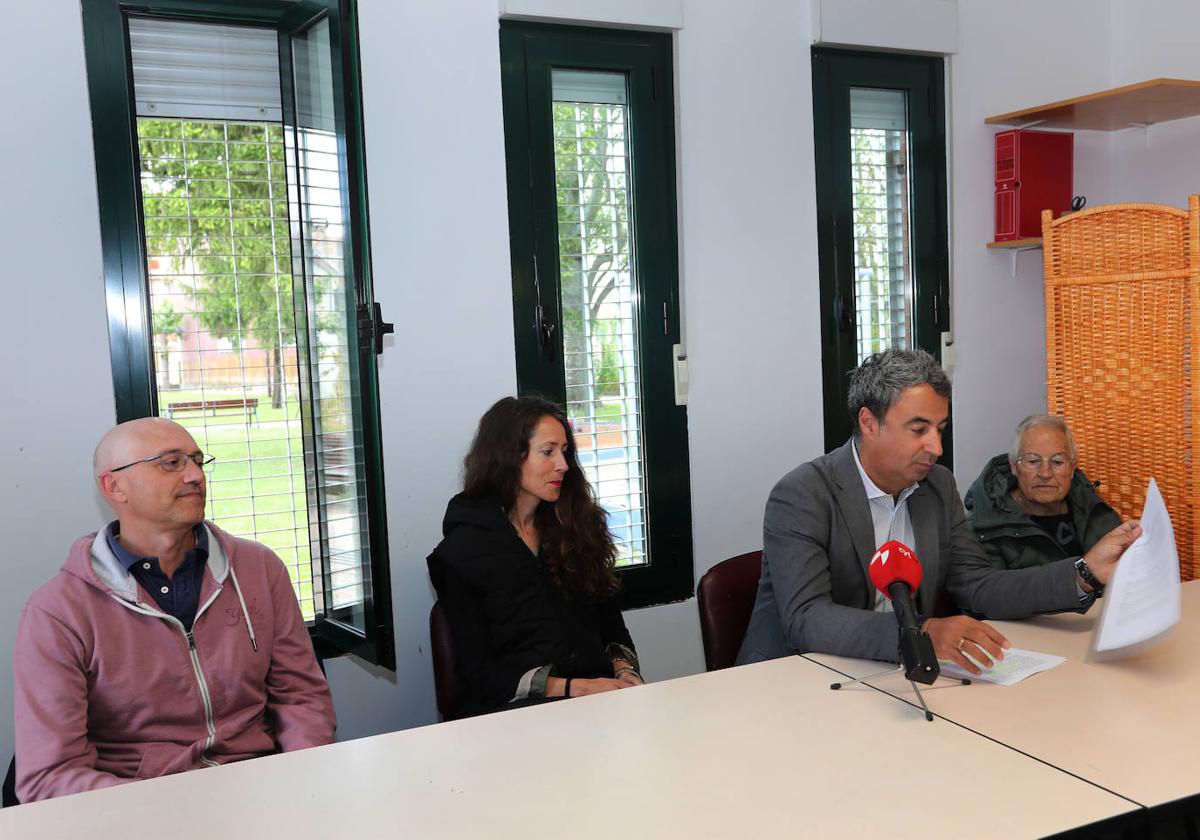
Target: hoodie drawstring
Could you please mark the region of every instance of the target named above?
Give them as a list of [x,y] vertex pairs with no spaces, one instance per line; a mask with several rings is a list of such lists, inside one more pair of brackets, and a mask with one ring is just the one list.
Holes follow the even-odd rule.
[[229,567],[229,573],[243,613],[250,640],[254,651],[258,651],[254,630],[248,612],[241,589],[231,563]]

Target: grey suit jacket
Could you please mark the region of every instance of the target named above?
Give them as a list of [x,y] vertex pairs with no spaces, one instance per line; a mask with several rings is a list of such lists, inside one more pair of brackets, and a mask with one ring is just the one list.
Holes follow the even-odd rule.
[[[867,498],[852,450],[853,441],[795,469],[781,479],[771,493],[765,509],[762,569],[755,606],[737,661],[743,664],[805,651],[889,661],[898,660],[898,631],[894,614],[873,611],[874,591],[866,570],[877,547]],[[1022,618],[1034,614],[1086,609],[1090,602],[1081,607],[1073,565],[1069,559],[1034,568],[1007,570],[994,564],[980,546],[966,518],[951,472],[938,464],[911,495],[907,502],[916,551],[924,575],[916,596],[918,610],[931,616],[939,594],[944,593],[953,606],[992,619]]]

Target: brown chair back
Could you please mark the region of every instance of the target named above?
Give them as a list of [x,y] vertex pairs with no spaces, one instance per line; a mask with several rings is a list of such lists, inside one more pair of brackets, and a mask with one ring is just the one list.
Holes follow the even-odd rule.
[[734,664],[750,620],[756,597],[761,569],[762,551],[752,551],[720,562],[702,576],[697,589],[697,594],[702,640],[707,670],[712,671],[730,667]]
[[462,693],[457,671],[451,633],[448,621],[439,602],[435,602],[430,613],[430,633],[432,657],[438,711],[444,720],[451,720],[457,717]]

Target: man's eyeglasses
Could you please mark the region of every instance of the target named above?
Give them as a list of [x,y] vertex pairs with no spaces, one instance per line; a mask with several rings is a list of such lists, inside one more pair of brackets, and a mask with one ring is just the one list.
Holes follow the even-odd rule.
[[199,451],[189,454],[178,451],[172,451],[145,458],[113,469],[109,472],[118,472],[139,464],[157,461],[160,468],[167,472],[182,472],[190,461],[202,470],[212,464],[215,460],[215,456],[207,455]]
[[1054,473],[1062,473],[1070,466],[1070,462],[1064,454],[1056,454],[1048,458],[1035,454],[1026,454],[1016,459],[1016,464],[1034,474],[1042,469],[1043,464],[1047,464]]

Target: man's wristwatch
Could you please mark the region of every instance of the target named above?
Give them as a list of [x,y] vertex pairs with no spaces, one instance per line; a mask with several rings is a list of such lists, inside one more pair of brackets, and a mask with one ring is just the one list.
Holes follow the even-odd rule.
[[1103,594],[1105,587],[1094,574],[1088,566],[1084,557],[1079,557],[1074,563],[1075,568],[1080,578],[1091,587],[1095,596],[1099,597]]

